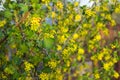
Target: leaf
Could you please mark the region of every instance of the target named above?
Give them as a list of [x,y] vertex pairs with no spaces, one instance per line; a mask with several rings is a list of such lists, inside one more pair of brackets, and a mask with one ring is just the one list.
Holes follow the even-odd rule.
[[43,42],[43,47],[47,49],[48,50],[52,48],[53,48],[54,43],[54,39],[50,38],[45,38]]
[[1,30],[0,32],[0,39],[2,39],[4,35],[3,34]]
[[13,59],[13,63],[17,64],[15,65],[20,65],[21,64],[21,60],[18,56],[14,56]]
[[7,67],[6,67],[4,71],[9,74],[14,74],[15,70],[14,66],[10,65]]
[[39,0],[31,0],[32,3],[39,3]]
[[28,48],[25,44],[21,44],[21,51],[24,53],[28,51]]
[[22,3],[20,4],[19,5],[20,9],[21,7],[21,11],[26,12],[28,11],[28,6]]
[[118,36],[120,39],[120,31],[118,31]]
[[12,17],[12,13],[8,10],[7,9],[4,13],[5,18],[11,19]]

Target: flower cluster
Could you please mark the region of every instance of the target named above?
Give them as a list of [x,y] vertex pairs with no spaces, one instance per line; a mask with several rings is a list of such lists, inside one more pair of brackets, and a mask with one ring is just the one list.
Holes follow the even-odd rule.
[[58,1],[56,7],[57,5],[57,8],[61,10],[62,8],[63,10],[63,5],[61,1]]
[[25,67],[26,68],[24,68],[26,72],[30,72],[28,71],[32,70],[32,68],[34,68],[33,64],[30,63],[26,61],[24,63]]
[[31,30],[35,31],[39,31],[38,30],[40,26],[40,22],[41,18],[39,17],[32,17],[31,22]]
[[5,23],[6,25],[6,20],[2,20],[1,22],[0,20],[0,27],[4,27]]
[[46,73],[41,73],[39,76],[40,79],[43,80],[49,80],[49,75]]
[[57,61],[53,60],[52,60],[48,62],[48,66],[52,69],[55,69],[57,65]]

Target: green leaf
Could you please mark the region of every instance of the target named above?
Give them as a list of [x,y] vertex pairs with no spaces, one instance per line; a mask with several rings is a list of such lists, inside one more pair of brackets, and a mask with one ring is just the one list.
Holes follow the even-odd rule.
[[7,67],[6,67],[4,71],[9,74],[14,74],[15,70],[14,66],[10,65]]
[[43,42],[43,47],[47,49],[48,50],[52,48],[53,48],[54,43],[54,39],[50,38],[45,38]]
[[20,9],[21,7],[21,11],[27,12],[28,10],[28,6],[22,3],[20,4],[19,5]]
[[32,3],[39,3],[39,0],[31,0]]
[[4,35],[3,34],[1,30],[0,32],[0,39],[2,39]]
[[28,48],[25,44],[21,44],[21,51],[24,53],[28,51]]
[[16,71],[13,75],[13,80],[19,79],[17,78],[21,75],[17,72]]
[[8,10],[7,9],[4,13],[4,16],[9,19],[13,18],[12,17],[12,13]]
[[18,56],[14,56],[13,59],[13,63],[17,64],[15,65],[20,65],[21,64],[21,60]]
[[120,31],[118,31],[118,36],[120,39]]

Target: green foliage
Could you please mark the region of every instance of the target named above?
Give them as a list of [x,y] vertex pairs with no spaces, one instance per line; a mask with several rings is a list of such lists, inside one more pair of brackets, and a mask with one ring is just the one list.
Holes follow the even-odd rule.
[[120,58],[119,52],[120,48],[119,41],[120,43],[120,34],[118,22],[119,22],[115,14],[120,14],[120,3],[116,0],[105,0],[101,2],[96,2],[99,0],[94,0],[95,2],[93,6],[91,7],[84,6],[80,7],[79,2],[75,1],[72,3],[68,1],[65,5],[64,1],[58,0],[22,0],[15,2],[10,0],[6,0],[4,4],[5,10],[0,12],[0,69],[0,75],[2,80],[32,80],[36,79],[45,80],[111,80],[114,78],[119,79],[119,73],[114,69],[115,65],[119,62]]

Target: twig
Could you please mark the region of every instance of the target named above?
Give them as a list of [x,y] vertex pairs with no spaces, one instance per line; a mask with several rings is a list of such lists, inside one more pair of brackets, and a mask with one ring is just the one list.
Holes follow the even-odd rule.
[[1,38],[0,43],[1,44],[7,40],[8,36],[9,35],[5,36],[2,40]]
[[18,27],[21,33],[23,40],[26,40],[24,39],[25,37],[25,36],[21,27],[20,26],[27,18],[29,16],[30,12],[29,11],[25,13],[22,17],[19,22],[16,22],[16,27]]
[[22,24],[24,22],[29,15],[30,14],[29,11],[25,13],[22,17],[19,22],[15,23],[17,24],[15,25],[19,27],[21,23]]

